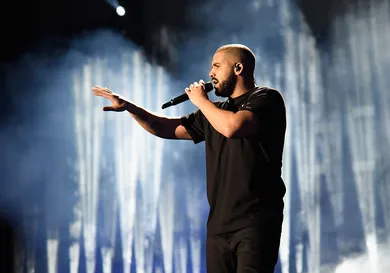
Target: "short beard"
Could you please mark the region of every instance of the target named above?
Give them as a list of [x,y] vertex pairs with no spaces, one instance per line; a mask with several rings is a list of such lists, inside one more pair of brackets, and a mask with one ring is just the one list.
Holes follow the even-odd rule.
[[231,73],[225,81],[221,82],[220,83],[220,87],[215,89],[215,94],[220,97],[230,97],[233,93],[234,90],[236,86],[237,81],[237,77],[235,75],[233,71]]

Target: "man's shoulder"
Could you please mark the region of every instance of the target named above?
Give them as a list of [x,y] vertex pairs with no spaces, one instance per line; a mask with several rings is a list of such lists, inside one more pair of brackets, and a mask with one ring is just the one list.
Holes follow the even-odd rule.
[[281,95],[281,92],[275,88],[273,88],[265,86],[256,86],[252,92],[252,96],[254,94],[270,94]]
[[270,102],[275,100],[280,102],[281,100],[283,103],[283,97],[280,91],[274,88],[269,87],[265,86],[260,86],[262,87],[255,87],[255,89],[253,90],[248,98],[248,100],[258,99],[262,99],[263,98],[269,100]]

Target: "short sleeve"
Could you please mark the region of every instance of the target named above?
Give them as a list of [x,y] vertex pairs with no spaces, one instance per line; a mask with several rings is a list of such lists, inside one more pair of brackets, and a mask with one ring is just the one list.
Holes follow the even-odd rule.
[[261,89],[256,91],[251,94],[247,101],[240,105],[239,104],[238,110],[246,110],[250,111],[255,115],[258,125],[258,129],[257,136],[262,136],[266,135],[270,127],[269,127],[272,122],[272,116],[271,112],[272,104],[273,103],[271,98],[272,94],[269,89],[263,90],[265,89]]
[[247,101],[240,105],[239,104],[238,110],[248,110],[252,112],[256,115],[258,115],[265,111],[270,103],[270,94],[266,91],[260,89],[260,90],[253,92],[250,96]]
[[188,115],[181,117],[181,120],[182,124],[186,129],[189,134],[192,138],[193,142],[196,144],[205,140],[204,127],[205,122],[205,118],[202,113],[199,109]]

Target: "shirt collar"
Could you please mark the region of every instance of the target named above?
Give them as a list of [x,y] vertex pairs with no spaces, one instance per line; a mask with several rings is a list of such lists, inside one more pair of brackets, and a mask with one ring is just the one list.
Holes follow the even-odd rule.
[[256,85],[254,88],[252,88],[245,93],[235,98],[228,97],[228,103],[230,104],[234,104],[235,106],[239,106],[242,102],[246,100],[250,94],[258,88]]

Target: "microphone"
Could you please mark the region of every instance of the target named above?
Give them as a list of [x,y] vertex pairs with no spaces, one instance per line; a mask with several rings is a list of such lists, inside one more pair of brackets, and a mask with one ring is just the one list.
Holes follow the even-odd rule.
[[[172,99],[169,101],[163,104],[161,108],[164,109],[174,105],[176,105],[185,101],[189,99],[188,95],[185,93],[181,95]],[[214,88],[213,84],[211,82],[207,82],[206,84],[205,82],[205,91],[208,92],[212,91]]]

